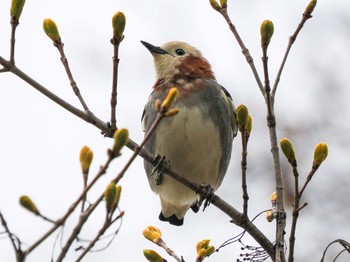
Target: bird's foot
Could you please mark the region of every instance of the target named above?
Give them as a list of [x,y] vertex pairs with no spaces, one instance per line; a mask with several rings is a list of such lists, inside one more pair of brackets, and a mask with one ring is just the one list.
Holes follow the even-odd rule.
[[203,211],[209,206],[213,198],[214,194],[214,189],[209,185],[204,185],[204,184],[200,186],[199,187],[196,193],[200,195],[200,197],[196,202],[192,204],[191,209],[196,213],[198,212],[203,202],[204,202]]
[[170,165],[168,161],[165,161],[165,156],[156,155],[152,161],[153,166],[154,166],[152,170],[151,175],[150,177],[154,179],[156,185],[161,185],[162,183],[163,177],[163,173],[167,171],[169,169]]

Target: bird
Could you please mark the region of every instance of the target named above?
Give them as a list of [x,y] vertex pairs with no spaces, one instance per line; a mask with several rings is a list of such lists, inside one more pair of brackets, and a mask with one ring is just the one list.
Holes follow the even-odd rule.
[[[178,88],[178,95],[172,107],[179,109],[179,113],[171,118],[163,118],[146,143],[144,148],[154,155],[164,157],[171,168],[194,183],[201,185],[209,185],[213,191],[217,190],[222,182],[230,162],[233,140],[237,133],[236,110],[229,92],[217,82],[209,62],[204,58],[199,50],[185,42],[173,41],[166,43],[160,47],[141,40],[141,42],[153,56],[156,75],[156,80],[142,115],[142,122],[143,132],[147,133],[155,119],[157,114],[155,107],[156,100],[164,100],[169,90],[173,87]],[[158,219],[176,226],[183,225],[185,214],[191,207],[196,213],[199,209],[200,198],[196,193],[171,177],[166,175],[162,176],[161,181],[154,179],[154,165],[144,160],[144,166],[151,189],[159,196],[161,204],[161,212]]]

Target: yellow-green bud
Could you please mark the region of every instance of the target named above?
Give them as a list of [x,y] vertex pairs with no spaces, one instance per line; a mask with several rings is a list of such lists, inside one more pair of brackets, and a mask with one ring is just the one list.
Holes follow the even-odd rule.
[[116,192],[115,196],[114,205],[115,208],[118,207],[118,206],[120,199],[122,188],[122,187],[118,185],[117,187],[116,185]]
[[83,174],[87,174],[89,172],[89,168],[92,162],[93,158],[93,151],[87,146],[85,146],[81,149],[80,154],[80,161]]
[[275,192],[271,193],[270,198],[272,203],[276,203],[277,201],[277,193],[274,191]]
[[328,148],[326,143],[322,142],[318,144],[317,144],[314,151],[314,158],[313,165],[317,167],[319,167],[323,161],[327,158],[328,154]]
[[118,156],[120,154],[120,150],[127,144],[129,139],[129,135],[128,130],[124,128],[121,128],[115,131],[113,138],[114,138],[114,143],[112,151],[114,156]]
[[157,228],[152,226],[149,226],[143,230],[143,236],[147,239],[155,243],[158,243],[162,236],[162,235],[161,231]]
[[123,33],[125,28],[126,22],[126,18],[123,12],[117,12],[113,15],[112,19],[113,35],[113,36],[117,41],[121,42],[123,38]]
[[296,160],[295,155],[295,151],[292,142],[287,138],[282,138],[280,141],[280,146],[282,150],[283,154],[284,154],[288,161],[288,162],[292,164]]
[[266,214],[266,218],[268,222],[272,222],[273,221],[275,217],[273,212],[271,209],[267,211]]
[[205,257],[209,256],[215,251],[215,247],[209,245],[210,241],[211,240],[205,239],[207,240],[203,240],[197,243],[196,248],[197,253],[198,257],[204,258]]
[[48,18],[45,18],[43,22],[43,27],[44,31],[49,38],[54,42],[61,42],[61,40],[59,32],[56,24],[52,19]]
[[27,196],[21,196],[19,200],[20,205],[29,211],[37,215],[41,214],[40,213],[33,201]]
[[111,182],[107,187],[104,193],[104,197],[106,204],[106,208],[108,213],[113,209],[116,197],[116,186],[114,182]]
[[151,262],[162,262],[167,261],[161,257],[156,251],[147,249],[143,251],[143,253],[146,259]]
[[266,48],[269,44],[271,39],[274,32],[274,26],[272,22],[273,21],[268,20],[264,20],[261,25],[260,29],[261,39],[261,45]]
[[166,112],[168,111],[174,102],[178,94],[178,89],[176,87],[172,87],[169,91],[164,101],[162,102],[161,107],[161,112],[165,113]]
[[172,117],[179,113],[180,109],[178,108],[174,108],[169,110],[164,114],[166,117]]
[[248,117],[248,122],[246,127],[248,135],[249,133],[249,136],[252,130],[252,118],[250,114]]
[[317,0],[311,0],[307,7],[306,8],[304,13],[309,16],[311,16],[312,12],[313,13],[315,6],[316,8]]
[[248,108],[244,105],[239,105],[237,108],[237,121],[239,128],[242,128],[247,126],[249,119],[249,115]]
[[210,5],[211,5],[213,9],[219,12],[220,12],[220,11],[222,8],[216,0],[208,0],[210,1]]
[[25,0],[12,0],[10,11],[10,16],[12,17],[16,17],[17,19],[17,21],[20,17],[25,3]]
[[227,8],[227,0],[220,0],[221,7],[223,8]]

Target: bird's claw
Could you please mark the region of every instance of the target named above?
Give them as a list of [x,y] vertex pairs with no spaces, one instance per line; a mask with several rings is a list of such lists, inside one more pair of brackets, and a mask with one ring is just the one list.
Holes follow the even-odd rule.
[[170,165],[169,162],[165,161],[165,156],[156,155],[154,159],[153,158],[152,163],[154,166],[151,173],[150,177],[154,179],[156,185],[161,185],[162,183],[163,177],[163,173],[167,171],[165,170],[168,170]]
[[204,200],[203,212],[208,206],[209,206],[213,198],[214,194],[214,189],[209,185],[204,185],[204,184],[200,186],[199,187],[196,193],[200,195],[200,197],[191,207],[192,210],[196,213],[198,212]]

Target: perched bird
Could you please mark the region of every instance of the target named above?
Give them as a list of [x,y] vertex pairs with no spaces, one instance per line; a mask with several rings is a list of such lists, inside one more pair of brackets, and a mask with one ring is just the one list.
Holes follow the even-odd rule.
[[[155,100],[164,100],[170,88],[177,87],[179,93],[173,107],[179,108],[179,113],[173,117],[163,119],[144,147],[155,155],[164,156],[172,169],[193,182],[202,185],[210,185],[214,191],[220,186],[227,170],[230,159],[233,139],[237,132],[235,111],[230,94],[217,82],[208,62],[197,49],[183,42],[172,41],[160,47],[154,46],[146,42],[140,41],[153,55],[157,79],[143,113],[142,120],[143,130],[147,133],[156,117]],[[191,207],[195,212],[199,209],[197,205],[199,198],[197,194],[171,177],[164,175],[160,184],[156,182],[153,176],[153,166],[145,160],[144,164],[151,189],[159,195],[162,207],[159,219],[174,225],[182,225],[185,214]]]

